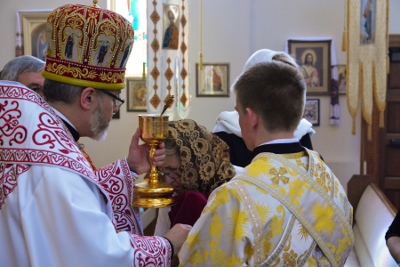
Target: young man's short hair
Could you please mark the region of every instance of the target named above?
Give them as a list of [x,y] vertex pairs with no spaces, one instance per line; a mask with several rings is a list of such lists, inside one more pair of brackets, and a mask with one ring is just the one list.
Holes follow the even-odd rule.
[[303,115],[305,99],[306,87],[303,77],[297,68],[285,63],[277,61],[258,63],[244,72],[235,83],[234,89],[236,93],[237,99],[243,109],[250,108],[255,112],[261,116],[264,122],[266,129],[271,132],[283,131],[294,131]]

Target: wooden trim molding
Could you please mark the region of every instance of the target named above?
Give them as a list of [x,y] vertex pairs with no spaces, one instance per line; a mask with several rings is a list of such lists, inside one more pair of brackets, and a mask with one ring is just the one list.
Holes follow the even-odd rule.
[[372,183],[370,184],[372,188],[377,194],[385,205],[389,210],[393,216],[396,216],[397,212],[397,209],[392,203],[386,196],[382,191],[375,183]]
[[390,34],[389,37],[389,47],[400,47],[400,34]]

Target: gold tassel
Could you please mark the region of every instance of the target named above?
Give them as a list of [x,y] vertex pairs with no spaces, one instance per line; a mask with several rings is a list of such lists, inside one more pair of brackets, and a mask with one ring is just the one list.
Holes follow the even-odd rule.
[[199,70],[202,70],[203,68],[203,57],[202,52],[199,52]]
[[344,53],[347,49],[347,32],[345,31],[343,31],[342,38],[342,50]]
[[146,78],[146,74],[145,67],[146,69],[146,64],[147,63],[143,62],[142,73],[142,80],[145,80]]
[[362,96],[364,87],[363,78],[364,77],[363,74],[363,62],[360,61],[359,64],[359,86],[358,84],[359,88],[359,92],[362,98]]
[[384,128],[384,111],[381,111],[380,113],[379,126],[380,128]]
[[347,51],[347,35],[348,13],[348,9],[349,9],[347,1],[345,0],[344,3],[344,28],[342,36],[342,50],[343,52]]
[[[376,75],[376,65],[375,61],[372,61],[372,73],[373,91],[374,92],[373,94],[375,99],[378,99],[378,91]],[[375,100],[377,106],[379,111],[380,111],[379,123],[379,127],[382,128],[384,128],[384,118],[383,113],[384,108],[380,107],[382,106],[379,100]]]
[[352,122],[352,135],[355,135],[356,133],[356,119],[357,118],[353,117]]

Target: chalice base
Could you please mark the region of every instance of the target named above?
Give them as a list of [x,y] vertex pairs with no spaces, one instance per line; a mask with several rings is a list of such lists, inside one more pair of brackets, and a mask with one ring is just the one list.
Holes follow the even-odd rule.
[[144,179],[144,181],[139,183],[134,186],[134,195],[135,197],[132,203],[132,206],[146,208],[160,208],[170,206],[176,204],[172,197],[174,190],[171,186],[165,183],[159,181],[153,182],[149,182],[149,179]]

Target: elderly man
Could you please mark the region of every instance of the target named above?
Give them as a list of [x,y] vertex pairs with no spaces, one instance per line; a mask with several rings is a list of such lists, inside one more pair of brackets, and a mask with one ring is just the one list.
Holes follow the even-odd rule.
[[[5,266],[170,266],[172,257],[177,254],[191,227],[184,225],[177,225],[162,237],[144,236],[138,209],[131,206],[133,184],[138,175],[147,172],[151,166],[147,158],[149,147],[145,144],[139,145],[140,131],[136,130],[128,149],[128,156],[96,171],[82,153],[77,143],[79,138],[84,136],[99,140],[104,138],[112,116],[124,102],[118,95],[124,87],[125,63],[123,57],[124,51],[131,51],[134,35],[133,29],[129,22],[116,13],[99,8],[95,5],[89,6],[77,4],[61,6],[50,13],[47,22],[47,34],[53,37],[47,47],[46,66],[42,74],[45,78],[43,93],[46,101],[31,90],[15,82],[2,81],[0,85],[1,126],[0,145],[0,252],[0,259]],[[105,56],[102,68],[97,66],[96,57],[103,39],[109,40],[111,49]],[[74,32],[74,47],[67,58],[63,52],[66,45],[65,37]],[[164,147],[162,143],[154,154],[155,166],[161,166],[165,157]]]
[[26,86],[39,94],[43,97],[43,90],[44,78],[41,73],[45,66],[45,62],[35,57],[28,55],[24,55],[13,59],[6,64],[1,72],[0,77],[1,80],[5,80],[16,81]]

